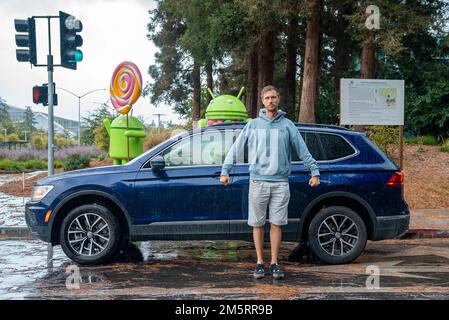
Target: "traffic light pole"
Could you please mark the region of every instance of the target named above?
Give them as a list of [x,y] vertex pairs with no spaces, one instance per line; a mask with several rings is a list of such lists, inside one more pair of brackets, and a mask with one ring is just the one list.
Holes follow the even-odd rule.
[[53,112],[54,112],[53,108],[54,100],[53,102],[54,92],[55,89],[53,83],[53,58],[51,50],[51,29],[50,18],[48,18],[48,25],[49,53],[47,56],[48,85],[48,174],[49,176],[54,174],[54,121]]
[[[49,82],[48,89],[48,175],[54,175],[54,135],[53,98],[54,91],[53,78],[53,57],[50,53],[47,57],[48,68],[47,66],[48,74],[48,84]],[[51,48],[50,51],[51,53]]]

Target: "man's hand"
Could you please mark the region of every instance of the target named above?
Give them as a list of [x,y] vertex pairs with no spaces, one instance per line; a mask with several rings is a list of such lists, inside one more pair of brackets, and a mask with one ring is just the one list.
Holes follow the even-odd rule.
[[221,176],[220,178],[220,182],[224,185],[226,186],[227,185],[230,183],[230,177],[228,176]]
[[309,180],[309,184],[311,187],[315,187],[319,185],[320,183],[320,177],[318,176],[314,176]]

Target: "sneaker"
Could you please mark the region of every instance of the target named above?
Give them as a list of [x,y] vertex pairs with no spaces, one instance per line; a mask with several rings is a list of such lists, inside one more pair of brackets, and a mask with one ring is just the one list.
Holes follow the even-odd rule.
[[284,273],[281,269],[279,265],[280,264],[271,264],[269,269],[272,274],[273,278],[276,279],[282,279],[284,277]]
[[263,264],[256,264],[256,266],[253,275],[255,279],[259,279],[264,277],[265,273],[264,266]]

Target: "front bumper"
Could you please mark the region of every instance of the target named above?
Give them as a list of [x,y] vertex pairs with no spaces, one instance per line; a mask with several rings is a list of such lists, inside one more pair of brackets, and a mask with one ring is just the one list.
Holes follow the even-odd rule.
[[43,225],[39,223],[38,217],[37,217],[42,208],[38,207],[34,207],[27,203],[25,207],[25,218],[28,228],[32,234],[40,239],[45,242],[51,242],[51,233],[50,228],[47,224]]
[[377,217],[377,227],[375,231],[375,236],[373,240],[378,240],[398,238],[405,234],[409,230],[410,216],[411,215],[407,214],[405,215],[387,216]]

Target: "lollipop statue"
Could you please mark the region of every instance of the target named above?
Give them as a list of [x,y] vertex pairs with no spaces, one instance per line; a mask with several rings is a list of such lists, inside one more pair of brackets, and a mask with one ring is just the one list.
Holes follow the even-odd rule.
[[111,101],[114,107],[122,116],[115,118],[111,124],[110,119],[104,119],[103,123],[110,137],[110,143],[109,154],[112,159],[114,165],[124,164],[143,153],[143,138],[146,136],[143,124],[135,117],[127,115],[132,109],[133,104],[138,100],[141,95],[142,76],[138,68],[133,62],[125,61],[118,65],[113,74],[110,86],[110,91]]

